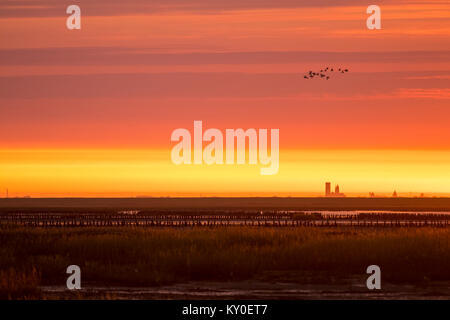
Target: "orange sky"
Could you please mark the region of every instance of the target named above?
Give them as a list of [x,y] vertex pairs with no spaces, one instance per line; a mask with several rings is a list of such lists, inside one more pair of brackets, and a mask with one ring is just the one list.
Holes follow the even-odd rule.
[[[0,2],[0,190],[9,188],[12,195],[55,196],[216,195],[313,195],[322,193],[324,181],[340,183],[342,191],[355,195],[366,195],[372,191],[381,195],[391,194],[394,189],[404,195],[423,192],[429,195],[450,194],[450,104],[450,6],[448,1],[379,1],[382,12],[382,30],[367,30],[366,2],[357,0],[342,1],[240,0],[181,0],[79,1],[37,0],[32,3],[26,1]],[[202,120],[207,128],[280,128],[280,173],[272,177],[260,176],[255,166],[175,166],[170,162],[171,132],[180,126],[192,130],[193,120]],[[350,68],[350,72],[325,81],[303,79],[301,74],[327,66]],[[67,5],[80,4],[82,15],[82,29],[68,31],[65,25]]]

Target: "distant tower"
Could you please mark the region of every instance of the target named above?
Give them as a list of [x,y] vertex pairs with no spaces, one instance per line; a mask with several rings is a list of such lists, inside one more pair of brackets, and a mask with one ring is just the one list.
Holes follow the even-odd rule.
[[331,184],[330,182],[326,182],[325,185],[325,196],[328,196],[326,197],[330,196],[331,192]]
[[6,189],[6,198],[9,198],[9,191],[10,190]]
[[335,194],[338,195],[340,194],[340,190],[339,185],[336,185],[335,190]]
[[392,197],[397,198],[398,196],[396,190],[394,190]]

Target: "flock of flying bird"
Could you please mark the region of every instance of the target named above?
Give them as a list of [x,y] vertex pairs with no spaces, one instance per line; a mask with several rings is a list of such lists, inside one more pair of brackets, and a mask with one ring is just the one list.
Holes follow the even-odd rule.
[[320,70],[320,72],[315,72],[311,71],[310,70],[308,74],[303,76],[305,80],[306,79],[312,79],[315,77],[326,78],[324,79],[329,80],[330,76],[326,73],[328,72],[345,73],[349,71],[348,69],[344,69],[340,68],[339,67],[337,71],[334,71],[334,68],[327,67],[324,69]]

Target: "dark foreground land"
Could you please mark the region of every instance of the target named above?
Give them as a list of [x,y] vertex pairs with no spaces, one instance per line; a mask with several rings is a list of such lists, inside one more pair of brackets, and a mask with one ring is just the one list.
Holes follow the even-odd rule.
[[[139,299],[197,299],[262,298],[266,299],[387,298],[392,299],[413,298],[424,299],[437,298],[450,299],[450,228],[409,228],[305,227],[287,228],[266,227],[165,228],[113,227],[51,228],[22,227],[3,225],[0,229],[0,299],[70,299],[74,298]],[[82,290],[75,293],[65,289],[67,265],[78,264],[82,271]],[[377,292],[370,291],[365,287],[367,265],[380,265],[382,274],[382,290]]]
[[0,212],[23,211],[36,211],[55,212],[79,210],[101,211],[122,210],[184,210],[274,210],[383,210],[406,211],[450,211],[450,198],[323,198],[319,197],[313,198],[295,198],[291,197],[279,198],[260,197],[262,198],[34,198],[20,198],[0,199]]

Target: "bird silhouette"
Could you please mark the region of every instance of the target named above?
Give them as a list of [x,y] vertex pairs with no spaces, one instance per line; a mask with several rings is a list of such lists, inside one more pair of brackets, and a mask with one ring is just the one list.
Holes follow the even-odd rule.
[[[315,72],[311,70],[305,75],[303,75],[303,78],[306,79],[312,79],[316,77],[323,78],[324,78],[327,80],[331,79],[330,78],[330,75],[326,73],[330,72],[334,72],[334,70],[335,68],[327,66],[326,68],[320,70],[320,72]],[[337,71],[342,74],[349,72],[349,69],[338,68]]]

